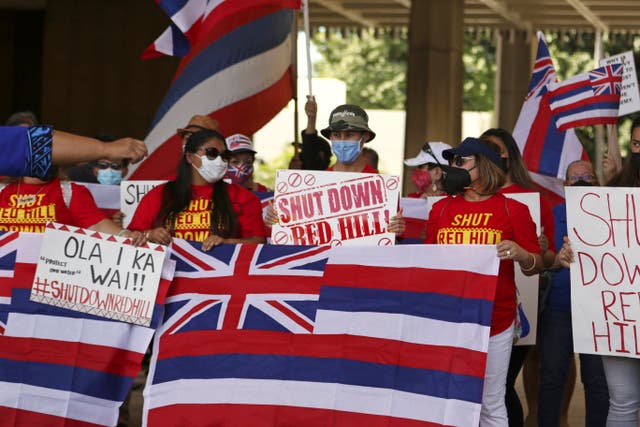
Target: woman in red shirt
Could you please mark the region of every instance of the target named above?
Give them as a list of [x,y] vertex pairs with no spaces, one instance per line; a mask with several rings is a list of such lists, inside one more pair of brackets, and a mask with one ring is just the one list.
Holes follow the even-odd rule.
[[262,220],[260,200],[253,193],[236,184],[228,184],[222,180],[227,170],[227,162],[230,154],[226,149],[225,139],[219,132],[206,129],[192,134],[185,144],[175,179],[153,189],[142,199],[129,226],[130,230],[143,230],[151,242],[163,244],[170,244],[172,236],[194,241],[203,242],[202,249],[206,251],[222,243],[266,243],[265,234]]
[[494,144],[467,137],[458,147],[443,151],[443,156],[452,166],[443,166],[446,173],[443,185],[449,196],[433,205],[427,224],[427,236],[424,243],[495,244],[500,264],[493,310],[483,392],[480,426],[508,426],[504,397],[506,380],[513,338],[513,328],[516,312],[516,292],[514,268],[516,262],[525,275],[532,275],[544,270],[534,224],[525,205],[505,196],[498,192],[506,180],[501,166],[499,148]]

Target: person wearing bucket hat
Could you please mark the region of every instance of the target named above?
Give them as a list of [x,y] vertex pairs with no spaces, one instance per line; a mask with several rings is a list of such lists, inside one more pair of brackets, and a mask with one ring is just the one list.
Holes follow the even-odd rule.
[[266,192],[270,191],[267,187],[253,180],[254,164],[256,151],[253,148],[253,144],[250,138],[242,134],[235,134],[226,138],[226,143],[228,150],[232,153],[228,163],[226,177],[235,183],[242,186],[251,191],[258,192]]
[[337,162],[326,170],[353,172],[378,173],[377,170],[368,164],[362,152],[363,145],[368,142],[374,139],[376,135],[369,127],[368,122],[368,115],[361,107],[351,104],[345,104],[337,107],[331,112],[328,127],[321,130],[321,134],[326,138],[330,140],[332,149],[337,158]]
[[408,166],[415,167],[411,178],[418,191],[408,194],[407,197],[414,198],[424,198],[432,196],[440,196],[445,194],[442,185],[443,172],[441,166],[447,163],[442,154],[444,150],[452,148],[450,145],[442,142],[426,142],[423,146],[417,156],[405,160],[404,164]]
[[488,244],[495,245],[497,257],[500,261],[492,314],[480,417],[480,426],[507,426],[508,422],[505,401],[506,380],[513,340],[517,306],[515,276],[516,264],[525,275],[534,275],[544,270],[535,226],[527,206],[498,192],[505,181],[505,174],[501,167],[500,150],[495,144],[474,138],[466,138],[459,146],[442,151],[443,156],[450,164],[442,166],[445,176],[442,186],[450,195],[434,204],[429,214],[425,244]]

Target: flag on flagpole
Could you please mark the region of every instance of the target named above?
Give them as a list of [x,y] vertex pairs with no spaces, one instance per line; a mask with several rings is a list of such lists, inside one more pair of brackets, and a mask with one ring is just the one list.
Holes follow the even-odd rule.
[[175,239],[173,245],[177,271],[168,295],[163,322],[156,335],[149,377],[145,390],[144,425],[234,426],[249,425],[255,427],[348,425],[426,427],[478,424],[493,302],[499,264],[492,247],[477,245],[417,245],[377,247],[362,251],[356,248],[253,245],[222,245],[204,254],[198,244]]
[[623,64],[612,64],[595,69],[589,72],[576,75],[562,82],[555,82],[549,83],[550,106],[553,118],[559,130],[563,131],[572,128],[583,126],[599,124],[616,124],[618,120],[618,112],[620,99],[623,70]]
[[514,138],[518,144],[524,161],[534,181],[553,197],[552,205],[558,202],[564,197],[563,181],[567,166],[573,161],[581,159],[588,159],[587,155],[573,129],[560,132],[552,118],[547,85],[557,81],[555,70],[542,32],[538,32],[538,46],[537,53],[529,89],[513,132]]
[[143,162],[130,166],[131,179],[162,179],[174,173],[181,154],[182,142],[175,129],[184,127],[192,116],[198,114],[213,117],[220,123],[220,131],[224,134],[240,133],[249,135],[255,133],[284,107],[293,96],[292,59],[292,31],[295,9],[300,7],[300,0],[218,0],[206,2],[200,18],[193,17],[202,7],[202,1],[190,0],[159,0],[160,5],[172,16],[172,27],[144,53],[147,58],[161,53],[184,54],[173,81],[157,111],[145,140],[150,154]]

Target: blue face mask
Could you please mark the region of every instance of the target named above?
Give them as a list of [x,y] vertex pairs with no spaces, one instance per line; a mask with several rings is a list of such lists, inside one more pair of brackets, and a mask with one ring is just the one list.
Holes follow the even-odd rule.
[[337,160],[342,163],[351,163],[355,161],[359,155],[361,151],[361,141],[343,140],[335,140],[331,142],[333,151],[336,156]]
[[111,168],[104,169],[99,169],[97,172],[97,179],[100,184],[113,185],[119,185],[122,180],[122,173],[120,170],[116,170]]

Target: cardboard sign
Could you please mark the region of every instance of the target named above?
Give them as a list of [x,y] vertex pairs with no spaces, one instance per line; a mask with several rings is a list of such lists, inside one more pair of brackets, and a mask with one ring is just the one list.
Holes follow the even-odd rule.
[[571,265],[571,285],[573,332],[575,352],[640,358],[640,288],[640,204],[640,194],[636,188],[584,187],[566,187],[566,193],[568,234],[575,260]]
[[123,219],[123,227],[127,228],[131,221],[141,199],[152,189],[157,186],[166,182],[166,180],[149,180],[145,181],[122,181],[120,185],[120,209],[125,215]]
[[145,248],[123,243],[129,239],[59,224],[49,223],[43,237],[38,264],[32,287],[30,300],[143,326],[150,325],[159,282],[166,253],[166,247],[149,243]]
[[619,116],[623,116],[635,112],[640,111],[640,93],[637,78],[633,52],[629,51],[603,59],[599,63],[602,66],[623,63],[623,75],[621,85],[621,94],[619,106]]
[[397,213],[399,196],[399,177],[387,175],[322,171],[278,170],[276,177],[275,206],[280,221],[272,226],[271,243],[283,245],[371,245],[384,246],[394,244],[396,235],[387,231],[389,220]]

